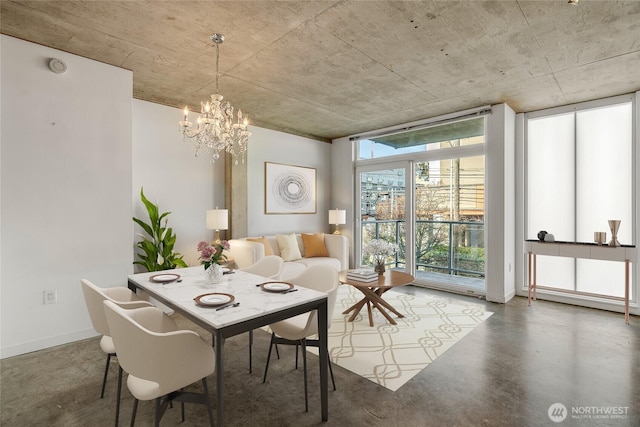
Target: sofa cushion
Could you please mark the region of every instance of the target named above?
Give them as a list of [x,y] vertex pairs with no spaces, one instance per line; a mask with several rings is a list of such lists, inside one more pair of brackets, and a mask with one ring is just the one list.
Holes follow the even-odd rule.
[[265,255],[266,256],[274,255],[274,252],[268,240],[265,236],[263,236],[259,238],[248,238],[245,240],[249,241],[261,243],[264,245],[264,249]]
[[323,232],[318,234],[302,234],[302,238],[305,248],[305,258],[320,257],[328,257],[329,255],[328,251],[324,242],[324,236]]
[[276,236],[281,257],[282,257],[284,261],[293,261],[298,260],[302,258],[298,244],[297,238],[295,233],[287,235],[281,235],[277,234]]

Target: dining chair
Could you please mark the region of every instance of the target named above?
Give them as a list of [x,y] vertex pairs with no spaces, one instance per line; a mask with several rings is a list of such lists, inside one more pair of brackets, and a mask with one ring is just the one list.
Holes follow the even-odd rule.
[[93,327],[102,337],[100,341],[100,347],[107,355],[107,360],[104,373],[100,398],[104,397],[106,382],[111,359],[116,353],[109,331],[104,311],[103,304],[103,300],[109,300],[125,308],[136,308],[148,306],[152,306],[152,304],[139,298],[136,294],[129,289],[124,287],[100,288],[88,280],[82,279],[81,284],[86,304]]
[[[280,280],[284,262],[280,256],[274,255],[268,255],[249,266],[237,270],[265,277],[271,279],[276,280]],[[253,329],[249,333],[249,373],[252,373],[252,357],[253,335]]]
[[284,263],[283,259],[279,256],[275,255],[267,255],[250,266],[238,269],[239,270],[276,280],[281,279],[281,275]]
[[[155,413],[154,426],[158,425],[168,406],[172,401],[179,401],[182,405],[182,421],[184,421],[184,402],[204,404],[207,408],[210,425],[214,425],[212,408],[210,403],[206,378],[215,371],[215,355],[212,347],[203,340],[196,332],[189,330],[178,330],[175,322],[156,307],[146,307],[130,310],[124,309],[110,301],[104,301],[104,311],[121,366],[128,373],[127,386],[135,399],[130,426],[134,426],[139,400],[155,400]],[[183,388],[198,381],[202,381],[203,393],[185,392]]]
[[[318,334],[317,313],[315,310],[269,325],[272,332],[270,345],[263,380],[263,384],[266,380],[272,349],[275,344],[296,345],[296,370],[298,366],[298,346],[302,347],[304,374],[305,413],[308,411],[307,372],[306,346],[318,347],[318,340],[306,338]],[[304,287],[327,293],[328,298],[327,317],[328,323],[327,327],[331,327],[331,320],[335,306],[339,281],[337,271],[332,267],[321,265],[308,267],[303,273],[288,281],[297,286]],[[333,388],[336,389],[330,358],[328,362]]]

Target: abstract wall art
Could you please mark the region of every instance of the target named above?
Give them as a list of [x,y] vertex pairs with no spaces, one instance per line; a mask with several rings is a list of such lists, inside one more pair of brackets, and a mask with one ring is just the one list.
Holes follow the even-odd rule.
[[265,162],[265,214],[316,214],[316,169],[307,167],[289,165],[269,162]]

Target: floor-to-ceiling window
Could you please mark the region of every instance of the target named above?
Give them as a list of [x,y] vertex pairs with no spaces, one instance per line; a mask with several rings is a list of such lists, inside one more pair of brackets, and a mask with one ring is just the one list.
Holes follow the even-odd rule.
[[485,158],[484,154],[485,118],[482,114],[387,134],[368,136],[358,141],[358,160],[356,164],[356,197],[360,204],[360,212],[356,236],[356,264],[367,265],[372,261],[362,256],[362,250],[370,240],[376,238],[398,243],[400,250],[396,256],[388,259],[387,267],[405,270],[416,277],[415,283],[453,291],[483,294],[485,290],[484,216]]
[[[543,230],[553,234],[557,241],[582,242],[593,242],[594,232],[605,231],[610,239],[608,220],[615,219],[622,221],[617,239],[623,244],[634,244],[635,226],[634,210],[635,202],[634,192],[633,105],[633,96],[621,96],[613,98],[526,114],[525,119],[525,192],[525,238],[535,239],[539,231]],[[597,294],[612,297],[622,297],[624,293],[624,264],[607,261],[538,256],[538,284],[574,292],[579,299],[581,294]]]

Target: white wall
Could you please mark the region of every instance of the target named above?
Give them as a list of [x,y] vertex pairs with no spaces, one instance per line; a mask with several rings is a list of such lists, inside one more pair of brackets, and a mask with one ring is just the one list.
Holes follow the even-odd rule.
[[[82,277],[104,287],[126,285],[126,276],[134,271],[132,262],[139,230],[132,220],[132,215],[147,220],[146,211],[139,198],[140,187],[144,186],[146,196],[164,211],[170,211],[169,224],[177,234],[176,251],[183,253],[188,264],[197,265],[197,241],[213,239],[213,231],[205,229],[205,211],[217,206],[224,207],[224,165],[222,161],[212,164],[206,155],[195,158],[193,149],[183,141],[178,129],[181,110],[132,99],[132,74],[128,71],[2,35],[2,65],[1,139],[0,256],[1,357],[7,357],[96,335],[87,314],[79,282]],[[69,66],[66,74],[54,74],[47,68],[48,58],[62,58]],[[46,289],[58,289],[58,303],[44,306],[42,292]]]
[[[190,265],[198,265],[197,243],[202,240],[213,240],[214,232],[206,229],[206,210],[217,207],[224,208],[225,193],[224,180],[224,160],[220,159],[212,164],[205,152],[196,157],[194,149],[182,138],[177,121],[182,120],[182,111],[178,109],[138,100],[133,100],[133,196],[134,215],[148,223],[148,216],[145,208],[140,199],[140,188],[144,188],[145,196],[159,207],[160,212],[170,212],[168,224],[177,235],[175,250],[184,255],[184,260]],[[135,233],[142,233],[141,228],[135,224]],[[141,239],[136,235],[133,244]]]
[[[128,71],[2,35],[0,39],[1,55],[1,191],[1,268],[0,281],[1,303],[1,357],[7,357],[94,335],[85,306],[80,286],[80,278],[88,278],[104,286],[123,285],[132,269],[131,237],[133,228],[131,218],[131,108],[132,74]],[[66,74],[55,74],[46,66],[51,57],[63,59],[69,65]],[[58,293],[58,304],[43,305],[43,290],[54,290]]]
[[[328,210],[334,207],[330,205],[331,187],[331,144],[280,132],[261,128],[251,127],[252,134],[249,145],[247,163],[248,200],[247,211],[248,224],[247,235],[252,236],[271,235],[277,233],[308,232],[331,232],[328,222]],[[264,204],[265,176],[264,167],[265,162],[272,162],[312,168],[316,168],[317,186],[317,209],[316,214],[265,214]]]

